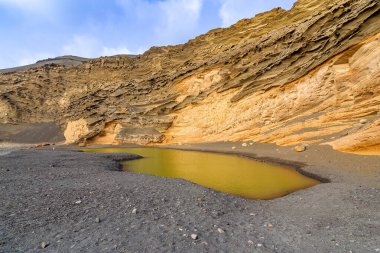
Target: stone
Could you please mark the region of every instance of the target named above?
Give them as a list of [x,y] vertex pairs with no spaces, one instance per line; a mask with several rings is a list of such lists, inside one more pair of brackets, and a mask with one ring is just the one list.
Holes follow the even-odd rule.
[[232,150],[235,150],[237,148],[234,146],[233,145]]
[[306,151],[306,146],[302,145],[298,145],[294,147],[294,150],[297,152],[302,152]]
[[78,147],[85,147],[88,145],[86,143],[82,142],[78,144]]
[[97,217],[95,220],[96,223],[100,223],[101,222],[100,218]]
[[44,144],[39,144],[35,145],[35,148],[38,148],[50,146],[50,144],[48,143],[42,143]]
[[44,249],[49,246],[49,243],[47,242],[42,242],[41,244],[41,248]]
[[225,233],[225,231],[223,229],[219,228],[216,230],[221,234]]
[[75,200],[75,204],[81,204],[83,202],[81,200],[77,200],[76,202]]
[[132,214],[136,214],[137,213],[137,209],[135,207],[132,211]]
[[360,122],[360,124],[364,124],[368,123],[368,120],[366,119],[361,119]]
[[191,234],[191,238],[194,240],[197,240],[198,239],[198,235],[196,234]]
[[249,145],[247,143],[243,143],[242,146],[243,147],[247,147]]

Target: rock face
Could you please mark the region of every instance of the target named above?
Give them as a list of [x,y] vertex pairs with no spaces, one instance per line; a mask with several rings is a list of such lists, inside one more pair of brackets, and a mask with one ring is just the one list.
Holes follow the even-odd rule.
[[288,145],[319,143],[331,145],[335,148],[343,151],[376,153],[380,146],[379,122],[380,118],[380,3],[376,0],[299,0],[290,11],[276,9],[239,22],[229,28],[213,30],[182,45],[152,48],[141,56],[117,56],[88,60],[77,66],[68,66],[52,64],[20,71],[9,72],[0,74],[0,124],[56,122],[65,132],[66,141],[109,144],[132,143],[148,144],[250,140]]

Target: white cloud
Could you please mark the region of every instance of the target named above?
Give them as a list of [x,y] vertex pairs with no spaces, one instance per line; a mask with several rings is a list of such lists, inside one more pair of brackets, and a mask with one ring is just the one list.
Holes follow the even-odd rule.
[[135,54],[135,52],[131,52],[128,48],[124,46],[114,47],[110,47],[105,45],[99,40],[93,36],[89,35],[85,35],[75,35],[67,44],[63,46],[62,51],[62,55],[72,55],[91,58],[95,57],[106,56],[110,56],[122,54]]
[[169,42],[173,43],[178,43],[178,41],[183,41],[183,38],[188,37],[188,34],[193,34],[197,29],[199,24],[200,16],[203,4],[203,0],[170,0],[156,1],[154,2],[146,0],[117,0],[117,3],[124,8],[126,16],[132,16],[136,19],[136,23],[144,23],[148,24],[146,32],[151,31],[152,33],[150,40],[154,39],[156,41],[155,45],[167,44]]
[[155,30],[160,34],[164,36],[171,36],[183,33],[195,28],[199,19],[200,14],[202,6],[202,0],[166,0],[168,1],[158,2],[160,8],[163,14],[163,19],[161,24],[157,26]]
[[23,66],[36,63],[37,61],[45,59],[50,58],[56,57],[57,56],[47,52],[35,52],[31,53],[26,51],[18,50],[20,51],[15,52],[10,55],[5,55],[2,57],[0,57],[0,69],[12,68],[13,67]]
[[20,59],[17,66],[22,66],[36,63],[37,61],[46,59],[55,57],[57,57],[53,55],[48,53],[33,53],[35,54],[25,56]]
[[267,11],[277,7],[281,7],[287,9],[291,7],[295,0],[285,0],[287,1],[279,0],[254,0],[256,1],[250,0],[219,0],[223,3],[219,12],[219,16],[221,17],[223,26],[225,27],[229,26],[233,24],[239,20],[245,18],[250,18],[254,16],[259,13]]
[[62,50],[63,54],[68,55],[74,55],[84,57],[90,57],[88,58],[94,57],[99,55],[102,47],[100,42],[95,38],[89,35],[75,35],[70,42],[63,46]]
[[23,11],[28,12],[39,14],[43,14],[50,15],[49,13],[51,12],[55,9],[56,5],[56,0],[0,0],[0,5],[1,5],[12,8],[16,8]]
[[124,47],[111,48],[109,47],[103,47],[102,54],[104,56],[110,56],[124,54],[131,54],[131,52],[128,48]]

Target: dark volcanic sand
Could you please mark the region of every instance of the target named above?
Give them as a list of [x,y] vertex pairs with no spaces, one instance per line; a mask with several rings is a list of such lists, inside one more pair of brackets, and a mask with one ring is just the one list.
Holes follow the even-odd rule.
[[[259,144],[246,148],[241,147],[241,142],[182,146],[179,148],[221,151],[231,151],[231,146],[237,146],[236,152],[252,153],[258,156],[308,163],[304,170],[332,180],[332,182],[306,189],[275,200],[267,201],[248,200],[210,190],[183,180],[167,179],[118,171],[119,167],[117,160],[128,156],[84,153],[61,149],[21,150],[0,157],[0,252],[301,252],[380,252],[380,156],[368,157],[339,153],[325,147],[312,147],[304,153],[297,153],[288,148],[283,148],[272,145]],[[43,241],[49,244],[45,249],[40,248]],[[193,240],[190,234],[196,234],[199,239]]]

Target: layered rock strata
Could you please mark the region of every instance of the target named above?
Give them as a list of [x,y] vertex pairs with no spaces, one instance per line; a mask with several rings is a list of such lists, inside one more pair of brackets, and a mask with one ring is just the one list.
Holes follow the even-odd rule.
[[276,9],[239,22],[229,28],[213,30],[182,45],[152,48],[143,54],[135,57],[127,56],[104,57],[85,61],[77,67],[51,64],[25,70],[2,73],[0,77],[0,124],[12,124],[54,122],[62,127],[67,142],[87,142],[107,144],[133,143],[148,144],[251,140],[288,145],[316,143],[332,145],[337,150],[373,154],[378,153],[380,144],[379,124],[380,98],[380,28],[379,1],[375,0],[299,0],[290,11]]

